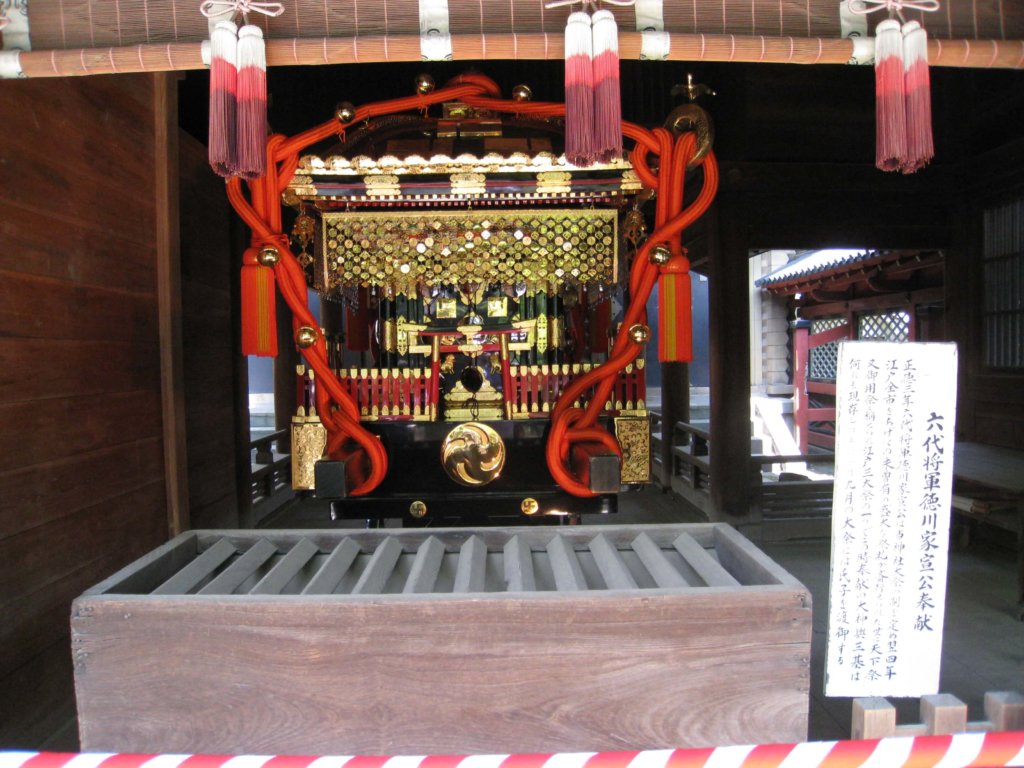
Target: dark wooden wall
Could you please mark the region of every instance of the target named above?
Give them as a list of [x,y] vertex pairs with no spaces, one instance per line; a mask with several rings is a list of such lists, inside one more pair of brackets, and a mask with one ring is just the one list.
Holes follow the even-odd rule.
[[183,355],[187,449],[189,514],[191,528],[229,528],[240,526],[236,473],[236,435],[239,417],[237,380],[245,363],[237,336],[236,286],[238,278],[231,238],[232,229],[223,181],[213,174],[208,165],[206,147],[187,134],[179,134],[179,163],[181,278]]
[[71,654],[68,642],[69,604],[80,592],[166,539],[168,522],[163,458],[155,230],[155,80],[147,76],[6,82],[0,88],[0,120],[5,130],[0,148],[0,445],[0,701],[0,743],[5,747],[33,747],[73,716]]

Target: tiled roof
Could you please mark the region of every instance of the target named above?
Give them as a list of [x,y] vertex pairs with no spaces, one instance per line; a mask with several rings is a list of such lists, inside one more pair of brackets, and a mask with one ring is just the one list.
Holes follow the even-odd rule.
[[795,279],[824,274],[878,257],[880,255],[877,251],[850,249],[827,249],[807,253],[797,258],[780,268],[756,280],[754,285],[761,287],[789,282]]

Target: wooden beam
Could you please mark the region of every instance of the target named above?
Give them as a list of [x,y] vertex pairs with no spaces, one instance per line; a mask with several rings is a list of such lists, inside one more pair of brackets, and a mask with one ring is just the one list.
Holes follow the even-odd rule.
[[846,314],[850,312],[859,312],[867,310],[879,310],[942,302],[945,300],[945,288],[941,286],[903,293],[881,296],[869,297],[813,306],[801,306],[799,312],[801,318],[812,318]]
[[158,74],[153,76],[154,103],[155,231],[157,258],[157,280],[165,482],[166,488],[169,538],[190,528],[188,494],[184,375],[182,338],[178,166],[178,142],[177,75]]

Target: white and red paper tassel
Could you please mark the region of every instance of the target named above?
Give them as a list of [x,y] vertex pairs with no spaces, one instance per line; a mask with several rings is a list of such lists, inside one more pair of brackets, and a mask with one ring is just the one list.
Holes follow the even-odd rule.
[[876,110],[876,166],[881,170],[889,171],[898,170],[902,165],[907,154],[904,77],[903,40],[900,23],[894,19],[888,19],[877,24],[875,40]]
[[218,175],[228,177],[233,174],[236,164],[237,64],[237,28],[233,21],[216,22],[211,32],[211,53],[208,158],[211,166]]
[[916,21],[910,21],[903,25],[902,32],[906,135],[906,152],[899,168],[904,173],[913,173],[928,164],[934,156],[927,40],[926,30]]
[[591,18],[586,12],[578,11],[569,15],[565,32],[565,97],[566,109],[565,132],[565,155],[569,163],[578,166],[586,166],[592,164],[596,155],[594,143],[594,80],[592,26]]
[[594,104],[594,147],[596,159],[605,162],[622,156],[621,99],[617,25],[613,13],[609,10],[597,10],[592,17]]
[[262,176],[266,170],[267,114],[266,61],[265,46],[262,30],[254,24],[246,24],[238,31],[236,164],[235,173],[245,179],[253,179]]

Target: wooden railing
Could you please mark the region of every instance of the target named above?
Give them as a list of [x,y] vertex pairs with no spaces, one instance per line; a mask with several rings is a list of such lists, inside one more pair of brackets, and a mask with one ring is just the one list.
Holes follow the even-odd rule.
[[291,459],[287,444],[289,434],[287,430],[280,430],[251,441],[251,493],[252,511],[250,523],[254,525],[264,518],[294,496],[291,486]]
[[356,369],[352,368],[339,371],[341,383],[359,405],[361,419],[366,420],[407,421],[412,420],[430,420],[436,413],[436,403],[432,386],[432,373],[429,369],[415,368]]
[[[765,469],[776,465],[792,467],[792,464],[830,464],[835,458],[829,454],[758,455],[750,455],[750,477],[754,517],[769,520],[804,520],[815,519],[827,521],[831,511],[833,488],[832,479],[810,479],[793,472],[781,471],[777,480],[766,477]],[[713,481],[710,458],[712,450],[709,426],[706,422],[691,423],[679,421],[674,424],[670,437],[672,466],[668,479],[672,489],[692,505],[707,513],[710,507],[709,490]],[[662,439],[669,437],[664,425],[662,425]]]

